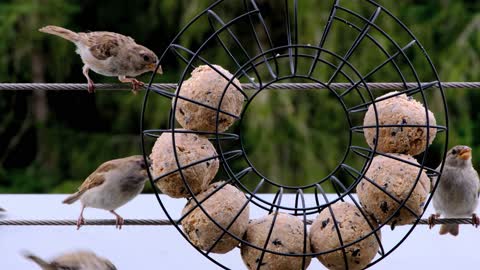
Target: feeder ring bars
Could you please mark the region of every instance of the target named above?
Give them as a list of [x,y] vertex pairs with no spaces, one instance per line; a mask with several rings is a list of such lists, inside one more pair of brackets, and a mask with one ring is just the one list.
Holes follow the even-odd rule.
[[[434,66],[420,42],[404,24],[385,8],[373,1],[325,1],[316,5],[319,15],[315,22],[302,22],[298,16],[308,5],[300,1],[289,0],[276,2],[245,0],[241,1],[216,1],[192,19],[171,42],[159,59],[163,66],[182,70],[178,77],[177,91],[166,90],[153,83],[153,75],[144,99],[141,122],[143,153],[152,163],[149,175],[161,207],[180,233],[201,253],[217,265],[226,269],[240,268],[227,264],[220,254],[240,246],[242,259],[248,269],[262,269],[282,261],[284,269],[305,269],[316,256],[328,269],[353,269],[368,268],[392,253],[412,232],[429,203],[435,187],[431,187],[427,176],[438,177],[442,170],[435,167],[445,159],[448,136],[447,108],[441,83]],[[340,111],[331,121],[345,121],[346,127],[339,136],[344,136],[342,151],[331,171],[299,185],[268,177],[248,154],[256,142],[246,136],[250,108],[273,83],[319,83],[323,89],[307,90],[335,101]],[[368,83],[383,82],[387,74],[405,86],[396,92],[369,89]],[[397,226],[414,223],[394,244],[382,244],[381,237]],[[182,212],[158,195],[162,193],[177,198],[188,198],[188,203]],[[318,38],[312,39],[303,36],[305,23],[317,23]],[[276,90],[279,95],[305,95],[306,90]],[[168,128],[159,128],[158,123],[168,115]],[[158,115],[158,108],[171,108],[165,117]],[[345,83],[343,90],[329,86],[337,83]],[[272,121],[256,114],[256,121]],[[272,192],[273,196],[260,196],[259,192]],[[327,195],[326,188],[336,193]],[[306,220],[314,220],[312,227]],[[278,17],[283,21],[272,21]]]

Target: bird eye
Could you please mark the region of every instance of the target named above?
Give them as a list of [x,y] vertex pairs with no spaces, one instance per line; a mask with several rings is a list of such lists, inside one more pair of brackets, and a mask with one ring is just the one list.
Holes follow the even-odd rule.
[[143,59],[145,62],[149,62],[150,61],[150,57],[146,55],[145,56],[144,54]]
[[141,169],[147,169],[147,165],[146,167],[145,163],[142,162],[141,165]]
[[457,153],[457,152],[454,148],[451,153],[454,155],[458,154]]

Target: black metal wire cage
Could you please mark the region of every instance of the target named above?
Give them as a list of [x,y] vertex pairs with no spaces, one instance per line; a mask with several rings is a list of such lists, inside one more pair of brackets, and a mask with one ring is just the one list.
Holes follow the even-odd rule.
[[[395,243],[387,246],[381,242],[376,232],[386,225],[402,208],[409,208],[406,204],[419,180],[422,172],[438,177],[442,171],[434,169],[431,159],[439,163],[445,159],[448,137],[448,126],[447,109],[443,89],[434,66],[420,42],[404,24],[385,8],[373,1],[365,0],[355,4],[338,0],[318,3],[318,10],[328,10],[329,14],[318,28],[320,34],[318,40],[308,40],[302,37],[302,23],[297,15],[303,10],[300,1],[293,0],[277,1],[273,5],[267,1],[244,0],[232,10],[231,1],[218,0],[213,3],[189,22],[172,41],[160,58],[160,64],[176,65],[184,70],[178,77],[178,86],[175,92],[168,91],[153,85],[153,75],[144,100],[141,125],[143,150],[145,157],[149,155],[153,141],[164,133],[171,133],[175,158],[178,169],[156,177],[149,171],[149,176],[160,204],[167,216],[187,241],[191,242],[179,224],[196,206],[176,219],[171,206],[158,195],[162,192],[154,184],[170,174],[179,172],[191,197],[202,211],[208,215],[201,204],[227,184],[233,185],[245,193],[247,200],[241,209],[253,205],[267,214],[275,214],[264,246],[257,246],[231,233],[228,229],[240,215],[241,210],[227,226],[222,226],[209,216],[213,223],[224,231],[209,250],[202,250],[191,243],[195,248],[218,266],[227,269],[235,268],[222,262],[222,256],[213,255],[211,251],[223,235],[227,234],[246,245],[262,251],[255,269],[260,269],[265,254],[270,253],[284,256],[303,257],[303,266],[307,257],[313,257],[339,250],[343,252],[345,266],[349,268],[344,249],[374,234],[380,247],[377,255],[367,268],[380,261],[402,244],[414,229],[422,216],[410,211],[417,219]],[[309,184],[297,185],[266,177],[249,157],[244,134],[246,111],[260,93],[271,91],[271,86],[279,82],[311,83],[318,86],[314,94],[324,91],[337,100],[343,114],[330,121],[346,120],[346,128],[341,136],[345,137],[345,151],[329,174],[313,179]],[[368,215],[361,207],[354,193],[357,185],[362,179],[374,183],[365,175],[374,156],[382,156],[406,163],[418,169],[418,176],[406,199],[401,201],[381,187],[377,187],[398,203],[398,209],[383,223],[378,228],[369,223],[372,232],[352,242],[344,243],[336,220],[330,206],[339,201],[349,201],[359,209],[366,220]],[[365,143],[364,130],[373,129],[378,133],[384,127],[415,127],[426,128],[425,136],[428,142],[431,129],[436,129],[438,134],[434,144],[426,147],[425,152],[415,157],[418,165],[377,150],[378,139],[371,148]],[[182,87],[190,72],[200,65],[207,65],[228,81],[217,107],[211,106],[182,95]],[[380,124],[377,109],[378,102],[404,94],[414,98],[422,103],[425,109],[426,125],[410,125],[403,123],[388,125]],[[266,248],[279,211],[297,216],[303,220],[304,249],[302,254],[283,253]],[[308,222],[324,209],[331,211],[341,247],[318,253],[307,253]],[[205,198],[198,199],[185,179],[183,169],[214,159],[220,160],[222,175],[227,179]],[[179,130],[175,118],[176,108],[180,99],[216,111],[216,130],[212,132],[199,130]],[[186,164],[180,162],[175,142],[175,133],[191,133],[205,136],[215,145],[218,155]],[[245,100],[241,114],[237,115],[221,110],[221,105],[227,90],[232,85],[241,93]],[[382,81],[384,72],[397,75],[396,79],[404,85],[403,89],[391,95],[379,97],[386,92],[370,89],[368,83]],[[158,116],[150,113],[163,99],[172,104],[168,117],[169,127],[163,129],[149,126]],[[237,120],[229,132],[219,132],[220,114],[229,115]],[[369,106],[374,108],[376,125],[365,126],[362,121]],[[198,29],[210,28],[208,34],[195,40],[185,39]],[[233,77],[225,76],[215,65],[219,59],[229,59],[221,64],[233,73]],[[268,14],[282,12],[284,22],[272,22]],[[270,199],[257,193],[262,190],[273,190],[275,195]],[[366,50],[375,51],[375,59],[365,58],[361,52]],[[429,109],[435,112],[436,124],[432,124],[428,114]],[[269,29],[283,27],[285,32],[280,36]],[[325,185],[333,188],[334,194],[326,195]],[[389,33],[383,29],[382,25],[389,25],[395,32]],[[423,208],[427,208],[435,188],[434,186]],[[329,39],[341,40],[341,46],[336,43],[329,45]],[[250,86],[245,91],[235,80]],[[416,68],[421,67],[429,72],[418,73]],[[299,96],[305,92],[291,88]],[[305,193],[312,193],[312,200],[306,198]],[[240,33],[250,39],[239,39]],[[225,55],[217,55],[220,47]],[[293,200],[284,200],[287,193]],[[334,87],[336,83],[342,83],[343,87]],[[279,90],[281,95],[290,90]]]

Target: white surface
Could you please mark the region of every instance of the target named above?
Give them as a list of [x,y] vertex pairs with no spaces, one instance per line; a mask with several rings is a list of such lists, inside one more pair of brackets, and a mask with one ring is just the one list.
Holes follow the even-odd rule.
[[[38,269],[30,262],[21,257],[21,251],[26,250],[48,259],[69,250],[88,249],[100,255],[108,258],[121,270],[166,269],[220,269],[199,253],[179,234],[173,226],[125,226],[120,232],[112,226],[84,226],[78,232],[74,226],[57,226],[53,227],[43,226],[0,226],[0,270],[19,270]],[[419,225],[403,245],[386,258],[370,269],[386,269],[390,270],[401,269],[478,269],[480,261],[478,246],[480,238],[480,230],[475,229],[470,225],[461,225],[459,237],[438,235],[438,226],[432,230],[428,230],[427,226]],[[60,203],[65,195],[0,195],[0,205],[9,211],[1,217],[8,219],[76,219],[79,213],[80,204],[64,205]],[[164,219],[165,215],[161,209],[154,195],[142,195],[117,211],[125,218]],[[225,255],[214,255],[232,269],[246,269],[240,257],[239,250],[235,250]],[[407,227],[398,227],[393,231],[386,227],[382,231],[383,244],[387,250],[397,239],[405,234]],[[93,209],[87,209],[84,215],[86,219],[103,218],[113,218],[109,212]],[[179,213],[186,200],[165,198],[171,213]],[[325,269],[315,258],[308,269]],[[253,208],[251,216],[256,217],[264,213]],[[288,204],[292,202],[293,197],[286,195],[282,201]],[[307,206],[313,197],[307,196]],[[271,200],[271,195],[262,195]]]

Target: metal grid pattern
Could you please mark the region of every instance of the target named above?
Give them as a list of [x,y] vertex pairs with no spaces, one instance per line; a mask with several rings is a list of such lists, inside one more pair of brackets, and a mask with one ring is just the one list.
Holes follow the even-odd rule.
[[[285,26],[284,35],[286,42],[277,45],[270,33],[260,5],[254,0],[243,0],[244,11],[232,18],[223,19],[219,12],[227,1],[216,1],[190,21],[172,41],[160,58],[160,62],[175,58],[184,68],[173,92],[153,84],[153,74],[145,96],[141,123],[143,151],[146,159],[150,152],[148,141],[166,132],[171,133],[177,170],[155,177],[149,171],[149,177],[155,189],[158,201],[168,217],[182,235],[201,253],[217,265],[226,269],[230,268],[210,253],[223,235],[227,234],[244,244],[262,251],[257,265],[258,270],[266,253],[288,256],[303,256],[303,265],[307,256],[316,256],[342,249],[345,264],[349,269],[345,249],[374,234],[380,246],[379,255],[368,267],[375,264],[393,252],[411,233],[421,218],[405,204],[419,181],[422,171],[437,177],[442,171],[426,166],[429,148],[418,158],[419,165],[398,158],[388,153],[377,151],[378,141],[372,149],[363,145],[356,145],[353,137],[368,128],[375,129],[377,134],[382,127],[417,127],[426,128],[425,138],[429,139],[431,127],[444,136],[442,143],[442,161],[447,151],[448,131],[447,109],[442,85],[435,68],[421,44],[405,25],[387,10],[372,0],[364,0],[365,7],[372,10],[368,17],[344,6],[339,0],[333,1],[329,18],[317,45],[301,44],[298,19],[298,1],[284,0],[278,12],[283,12]],[[345,133],[349,139],[347,149],[337,167],[328,174],[307,185],[299,186],[286,185],[267,177],[249,160],[242,134],[244,113],[258,94],[281,81],[296,79],[305,80],[321,86],[337,99],[343,110],[349,126]],[[245,192],[247,201],[228,226],[223,227],[210,217],[211,221],[224,231],[207,251],[197,248],[189,240],[178,224],[192,211],[198,207],[208,216],[202,203],[227,184],[231,184]],[[365,175],[373,158],[379,155],[404,162],[419,169],[417,178],[406,199],[402,201],[383,189]],[[182,95],[182,86],[191,71],[199,65],[208,65],[228,81],[218,106],[214,107],[189,98]],[[426,125],[379,125],[376,102],[402,94],[416,97],[425,106]],[[266,249],[278,212],[284,212],[300,217],[304,222],[304,245],[303,254],[288,254]],[[363,180],[368,181],[399,204],[398,209],[380,227],[375,227],[368,221],[367,214],[352,195],[357,184]],[[228,229],[250,203],[263,209],[266,214],[275,213],[265,244],[261,246],[256,246],[230,233]],[[184,169],[212,159],[219,159],[228,179],[202,200],[195,196],[182,173]],[[318,253],[306,253],[307,221],[323,210],[330,211],[341,244],[339,248]],[[186,187],[197,206],[181,216],[179,220],[173,220],[169,213],[171,209],[162,201],[155,183],[165,176],[179,172]],[[343,240],[331,207],[334,202],[346,200],[355,204],[371,227],[371,233],[347,244]],[[216,111],[216,132],[181,130],[176,130],[175,114],[178,98]],[[208,137],[215,145],[218,155],[187,164],[180,164],[175,143],[175,136],[178,132],[199,134]],[[376,233],[391,220],[403,207],[417,218],[402,239],[390,247],[384,247]],[[169,129],[148,128],[145,123],[149,116],[148,109],[159,98],[174,99],[169,116]],[[372,91],[371,84],[378,72],[386,67],[399,76],[398,93],[381,99]],[[366,39],[385,57],[384,61],[367,71],[362,71],[353,61],[357,50]],[[352,32],[353,40],[347,51],[339,53],[326,48],[327,41],[335,25],[347,26]],[[236,115],[220,110],[222,101],[229,86],[234,86],[244,97],[246,102],[240,115]],[[209,22],[211,33],[198,44],[190,47],[182,45],[182,35],[195,25]],[[234,75],[231,79],[219,71],[209,59],[208,49],[213,47],[222,48],[232,64],[228,67]],[[385,32],[378,21],[378,17],[397,25],[411,39],[407,44],[400,45],[391,34]],[[238,133],[218,132],[220,113],[234,117],[239,123]],[[435,95],[441,100],[439,121],[442,125],[432,125],[428,115],[430,98]],[[359,120],[369,106],[373,106],[377,125],[365,127]],[[253,40],[249,47],[235,35],[236,27],[250,30]],[[419,74],[416,70],[416,63],[412,61],[412,55],[422,58],[431,70],[429,75]],[[273,201],[268,201],[258,196],[258,191],[267,186],[276,190]],[[296,193],[295,205],[289,206],[281,203],[284,193]],[[333,200],[328,199],[322,186],[327,183],[333,187],[338,196]],[[307,191],[315,194],[315,204],[307,204],[304,195]],[[246,165],[239,170],[232,165],[232,161],[241,159]],[[360,167],[348,164],[351,157],[362,160]],[[244,88],[234,83],[234,78],[250,86]],[[328,71],[328,76],[320,75],[317,71],[320,67]],[[234,149],[224,147],[224,142],[230,142]],[[343,83],[344,88],[333,88],[337,83]],[[340,177],[350,178],[347,185]],[[431,194],[423,208],[427,208],[431,198]],[[378,38],[386,40],[388,48]],[[308,63],[308,69],[301,70]],[[248,175],[249,185],[245,184]]]

